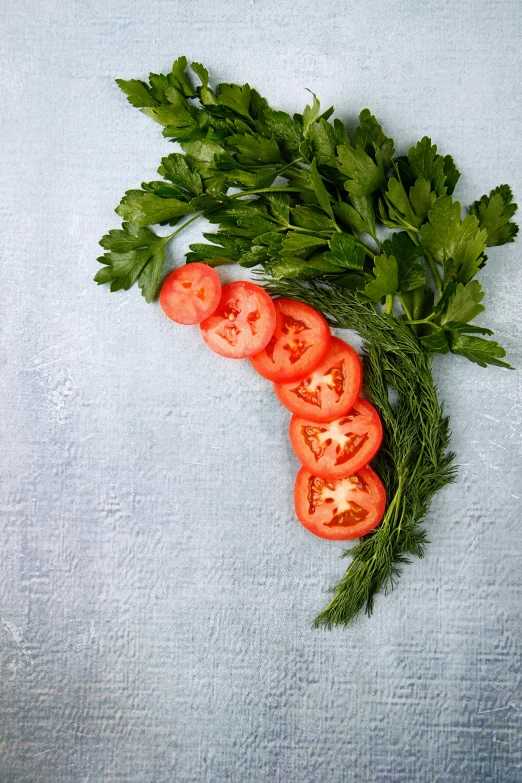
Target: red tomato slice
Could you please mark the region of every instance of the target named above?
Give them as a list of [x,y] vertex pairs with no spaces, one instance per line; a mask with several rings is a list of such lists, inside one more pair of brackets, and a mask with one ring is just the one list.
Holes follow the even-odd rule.
[[221,283],[218,275],[214,269],[203,263],[193,262],[176,269],[168,275],[162,286],[159,299],[163,312],[172,320],[181,324],[194,324],[199,323],[213,313],[219,303],[221,295]]
[[332,337],[330,350],[323,361],[308,375],[297,381],[274,384],[275,393],[282,404],[296,415],[318,422],[329,421],[340,417],[349,411],[359,397],[362,380],[362,368],[360,359],[352,347],[336,337]]
[[272,337],[276,322],[276,314],[274,304],[269,295],[259,286],[248,281],[235,281],[223,287],[221,299],[214,313],[200,324],[203,339],[212,350],[225,357],[238,359],[251,356],[264,349]]
[[290,424],[290,440],[300,463],[316,476],[327,479],[340,478],[354,474],[369,463],[379,449],[382,439],[382,426],[378,413],[372,405],[360,397],[351,410],[343,416],[333,421],[320,423],[293,415]]
[[251,362],[258,373],[269,380],[281,383],[300,379],[306,375],[322,361],[330,347],[331,336],[327,322],[321,314],[309,306],[297,301],[283,298],[275,301],[277,320],[274,334],[265,349],[251,358]]
[[303,467],[297,475],[294,494],[296,515],[302,524],[312,533],[323,538],[337,540],[348,540],[362,537],[378,525],[384,514],[386,503],[386,494],[383,484],[375,472],[369,467],[365,467],[353,474],[337,479],[326,479],[315,476]]

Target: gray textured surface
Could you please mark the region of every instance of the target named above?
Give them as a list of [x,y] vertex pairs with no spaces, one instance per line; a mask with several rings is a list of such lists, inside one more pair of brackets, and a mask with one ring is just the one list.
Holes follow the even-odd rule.
[[[520,145],[521,7],[515,0],[463,2],[267,2],[3,0],[1,71],[3,282],[2,296],[0,598],[0,782],[9,783],[199,783],[208,782],[363,783],[515,783],[522,780],[521,714],[521,373],[481,368],[443,356],[434,369],[451,419],[461,468],[458,483],[438,495],[430,515],[428,558],[407,568],[396,592],[378,601],[376,614],[345,631],[311,631],[308,625],[343,568],[337,545],[312,538],[292,516],[291,492],[296,466],[286,438],[287,415],[248,365],[224,360],[205,349],[196,330],[167,323],[157,305],[147,306],[135,290],[114,295],[92,283],[100,234],[118,224],[112,210],[124,190],[153,177],[159,158],[169,148],[156,125],[129,106],[114,86],[113,77],[144,77],[149,69],[164,70],[179,53],[204,62],[221,81],[249,80],[282,109],[302,110],[310,88],[348,120],[369,104],[402,150],[426,133],[455,158],[463,175],[457,194],[465,204],[506,180],[522,199]],[[482,278],[488,293],[487,323],[504,343],[514,364],[522,368],[520,246],[493,249]],[[174,247],[173,260],[188,246],[188,236]]]

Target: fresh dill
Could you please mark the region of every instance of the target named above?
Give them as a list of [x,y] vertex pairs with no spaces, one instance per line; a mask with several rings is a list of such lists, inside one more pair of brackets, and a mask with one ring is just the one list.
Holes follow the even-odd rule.
[[[449,424],[438,401],[431,371],[431,357],[421,347],[409,328],[400,320],[378,312],[369,304],[361,302],[355,294],[333,285],[303,284],[293,280],[267,281],[263,284],[271,294],[303,301],[326,315],[332,327],[356,330],[364,339],[364,374],[366,395],[379,411],[383,422],[385,435],[382,447],[372,464],[382,479],[387,492],[388,503],[383,522],[343,555],[352,559],[345,575],[336,587],[331,602],[316,619],[314,625],[346,625],[363,609],[371,615],[376,594],[392,587],[410,555],[422,557],[427,539],[422,523],[434,494],[455,478],[454,454],[449,451]],[[396,392],[396,401],[391,402],[391,389]]]

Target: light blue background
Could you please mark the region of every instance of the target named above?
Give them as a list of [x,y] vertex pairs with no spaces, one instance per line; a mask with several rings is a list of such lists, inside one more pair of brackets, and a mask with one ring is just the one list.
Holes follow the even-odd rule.
[[[402,153],[426,133],[454,158],[463,175],[456,193],[465,205],[506,181],[522,200],[521,121],[522,8],[516,0],[461,2],[222,0],[125,0],[4,0],[2,11],[1,119],[2,255],[1,334],[0,709],[1,783],[273,783],[486,783],[522,781],[521,714],[521,371],[485,370],[450,356],[436,359],[434,372],[452,424],[460,469],[458,482],[437,496],[427,522],[431,541],[426,558],[407,567],[396,591],[377,601],[376,612],[347,630],[311,631],[310,622],[328,599],[326,590],[343,574],[342,547],[312,537],[295,521],[291,492],[297,467],[286,434],[288,415],[248,363],[226,361],[206,349],[196,328],[175,326],[134,290],[114,294],[93,284],[100,235],[120,223],[112,211],[124,191],[154,177],[160,157],[171,150],[159,127],[128,105],[112,80],[165,70],[180,53],[206,64],[217,81],[249,81],[277,107],[301,112],[312,90],[352,125],[361,108],[371,106]],[[482,276],[488,313],[477,321],[494,329],[514,365],[522,367],[520,245],[493,249]],[[198,223],[170,249],[174,265],[203,229]],[[224,281],[240,274],[233,268],[219,271]]]

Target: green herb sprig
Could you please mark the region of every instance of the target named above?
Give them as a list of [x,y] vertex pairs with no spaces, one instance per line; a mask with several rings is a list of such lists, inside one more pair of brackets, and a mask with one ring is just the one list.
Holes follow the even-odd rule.
[[[372,306],[359,300],[354,293],[335,286],[312,283],[308,285],[293,280],[269,281],[264,285],[271,294],[303,301],[324,313],[333,328],[354,329],[364,338],[364,374],[366,395],[378,410],[383,422],[385,435],[382,447],[373,464],[385,484],[388,500],[385,516],[380,525],[343,555],[353,558],[345,576],[337,586],[332,601],[315,621],[315,625],[346,625],[363,609],[371,615],[375,596],[379,591],[391,588],[411,554],[422,558],[427,540],[422,524],[434,494],[455,478],[454,454],[448,450],[450,436],[448,419],[438,401],[431,371],[431,356],[424,351],[411,331],[401,320],[376,312]],[[390,389],[397,393],[394,405],[390,400]]]
[[[333,107],[323,112],[316,95],[299,115],[272,109],[264,98],[248,85],[220,84],[212,88],[206,67],[179,57],[168,74],[150,74],[149,80],[116,80],[130,102],[161,125],[165,136],[182,149],[162,158],[158,178],[126,193],[115,211],[124,221],[121,228],[109,231],[100,242],[105,251],[95,281],[116,290],[129,288],[137,281],[147,302],[155,297],[163,274],[167,244],[193,221],[204,216],[217,230],[203,234],[206,242],[192,244],[185,260],[215,265],[237,263],[260,272],[270,293],[301,299],[329,315],[332,325],[355,329],[365,338],[365,389],[382,416],[386,441],[374,465],[386,484],[389,502],[384,521],[348,553],[353,560],[330,605],[315,622],[329,626],[348,623],[364,607],[370,613],[376,593],[391,586],[409,555],[422,556],[426,539],[420,526],[435,492],[454,478],[453,455],[448,453],[449,425],[438,402],[431,372],[433,352],[458,354],[484,367],[490,364],[508,368],[503,347],[491,339],[490,329],[470,323],[484,311],[484,292],[476,276],[487,262],[486,249],[514,241],[519,229],[511,219],[517,208],[508,185],[501,185],[472,204],[465,215],[453,196],[460,175],[450,155],[442,155],[426,136],[401,156],[395,156],[394,144],[368,109],[363,110],[352,138],[339,118],[332,121]],[[176,227],[170,235],[160,236],[150,229],[154,224]],[[387,393],[392,386],[399,395],[394,407]]]

